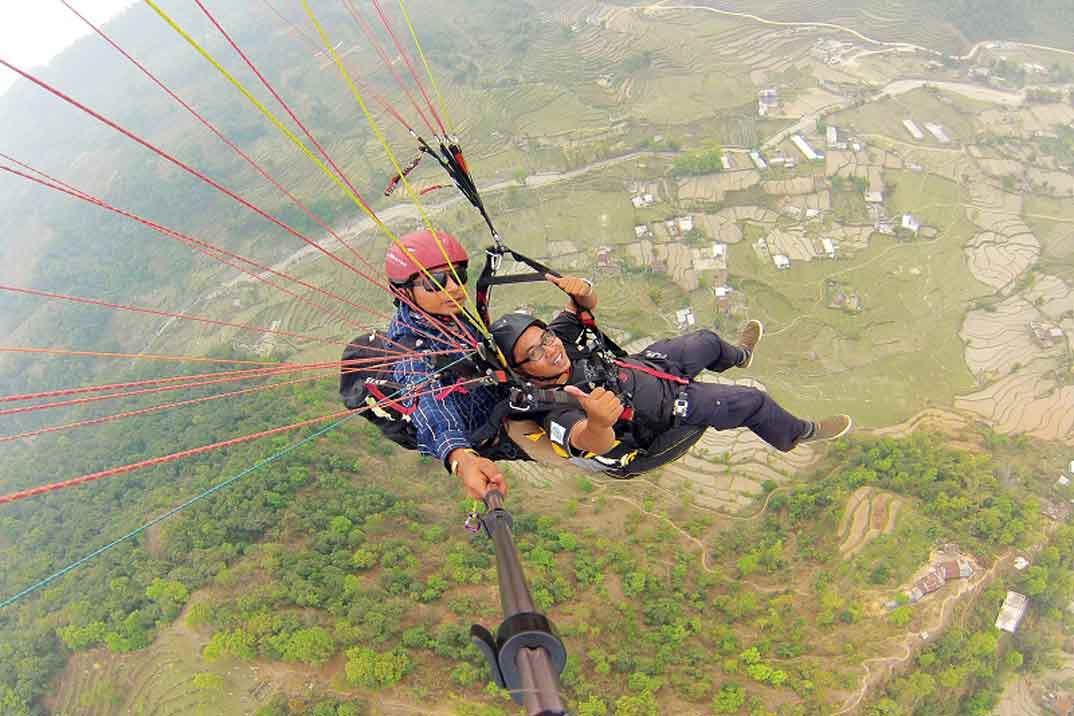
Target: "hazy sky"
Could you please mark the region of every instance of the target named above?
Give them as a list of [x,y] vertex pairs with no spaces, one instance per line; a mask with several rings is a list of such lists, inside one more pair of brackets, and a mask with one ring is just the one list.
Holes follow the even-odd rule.
[[[90,29],[58,0],[0,0],[0,57],[24,69],[44,65],[79,38],[91,33]],[[95,24],[102,24],[138,0],[68,0],[71,5]],[[18,76],[0,66],[0,94],[6,91]]]

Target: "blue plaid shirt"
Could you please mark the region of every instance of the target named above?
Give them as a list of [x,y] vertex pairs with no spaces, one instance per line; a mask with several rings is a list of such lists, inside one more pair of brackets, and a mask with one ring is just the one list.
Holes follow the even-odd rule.
[[[447,456],[455,449],[472,447],[470,436],[475,430],[486,425],[499,398],[495,388],[488,386],[465,386],[465,392],[455,391],[439,400],[430,391],[436,392],[446,387],[440,379],[428,380],[435,370],[432,360],[422,357],[397,362],[393,368],[393,381],[423,395],[401,400],[407,407],[418,406],[410,418],[416,430],[419,453],[438,457],[446,465]],[[449,362],[465,355],[451,344],[458,341],[447,336],[443,329],[406,305],[400,304],[395,317],[389,326],[388,335],[393,340],[407,339],[407,345],[420,341],[419,350],[439,351],[458,350],[453,354],[443,355]],[[473,335],[477,336],[470,325],[464,320],[459,322]]]

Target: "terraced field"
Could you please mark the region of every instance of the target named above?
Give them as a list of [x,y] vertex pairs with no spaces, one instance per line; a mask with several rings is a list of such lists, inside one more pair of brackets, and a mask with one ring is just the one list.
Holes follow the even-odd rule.
[[894,531],[898,513],[902,504],[896,496],[890,493],[880,492],[868,487],[862,487],[855,491],[849,498],[839,530],[841,541],[839,552],[844,559],[851,559],[877,537]]
[[[149,649],[127,655],[112,655],[102,649],[80,654],[72,658],[61,680],[52,705],[54,716],[108,716],[121,714],[133,716],[212,716],[218,714],[252,713],[270,694],[274,687],[257,679],[256,669],[244,664],[236,665],[223,661],[209,666],[200,659],[200,652],[206,641],[189,629],[181,619],[176,624],[164,631]],[[197,673],[218,673],[224,680],[224,689],[205,691],[194,686],[193,679]]]

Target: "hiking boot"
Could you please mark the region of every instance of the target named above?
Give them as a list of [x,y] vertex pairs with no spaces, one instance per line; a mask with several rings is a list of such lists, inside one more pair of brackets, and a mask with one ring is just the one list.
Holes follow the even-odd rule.
[[739,337],[738,346],[744,350],[746,354],[745,358],[739,363],[739,367],[748,368],[752,365],[755,349],[761,340],[764,333],[763,324],[757,320],[749,320],[742,330]]
[[851,431],[853,424],[853,419],[848,415],[842,414],[824,418],[819,421],[812,422],[812,431],[798,441],[803,443],[833,440],[842,437]]

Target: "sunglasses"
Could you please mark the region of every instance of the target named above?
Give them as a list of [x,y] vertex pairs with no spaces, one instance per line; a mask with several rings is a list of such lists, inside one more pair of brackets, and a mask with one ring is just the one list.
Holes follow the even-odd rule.
[[459,286],[467,285],[468,279],[467,264],[459,264],[452,267],[446,267],[442,269],[419,274],[412,279],[411,285],[417,286],[429,292],[436,292],[447,288],[449,281],[455,282]]

